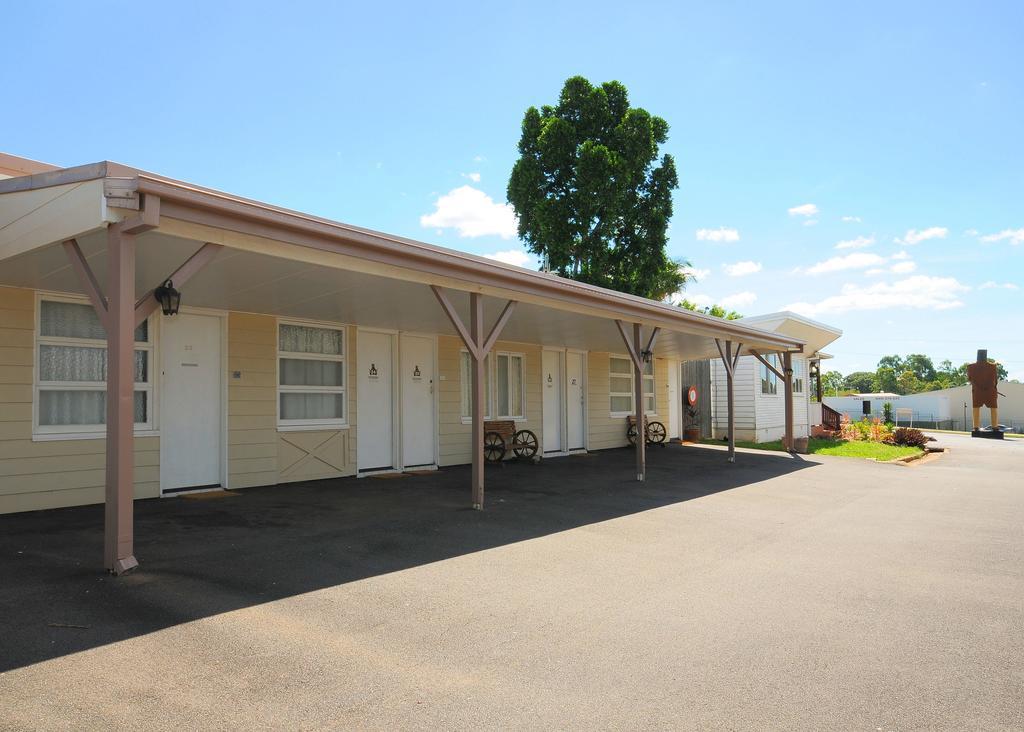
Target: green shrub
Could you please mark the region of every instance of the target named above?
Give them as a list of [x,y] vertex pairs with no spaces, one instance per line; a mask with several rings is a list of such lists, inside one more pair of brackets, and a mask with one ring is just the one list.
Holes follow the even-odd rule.
[[882,421],[887,425],[891,425],[894,423],[893,412],[893,405],[889,402],[885,402],[883,405],[883,412]]

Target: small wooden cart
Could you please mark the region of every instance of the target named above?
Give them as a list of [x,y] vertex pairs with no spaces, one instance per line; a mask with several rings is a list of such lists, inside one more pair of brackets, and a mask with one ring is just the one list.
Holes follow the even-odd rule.
[[[645,434],[647,444],[651,444],[664,445],[667,435],[666,427],[661,423],[657,421],[649,421],[645,415]],[[637,437],[636,419],[634,414],[627,417],[627,438],[631,445],[635,445]]]
[[484,457],[489,462],[501,462],[510,448],[517,459],[531,459],[538,453],[539,444],[536,435],[530,430],[516,430],[515,422],[511,420],[494,420],[484,422]]

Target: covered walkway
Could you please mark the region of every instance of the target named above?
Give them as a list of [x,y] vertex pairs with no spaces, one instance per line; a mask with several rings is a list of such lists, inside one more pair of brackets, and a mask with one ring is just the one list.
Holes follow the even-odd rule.
[[[627,400],[639,425],[645,419],[645,371],[655,358],[722,358],[728,373],[729,415],[733,415],[733,369],[740,353],[780,353],[787,408],[787,441],[792,439],[792,354],[803,351],[800,339],[445,249],[273,207],[112,163],[105,162],[0,181],[0,284],[36,291],[87,295],[106,334],[110,354],[106,374],[106,538],[103,564],[116,575],[136,567],[132,511],[135,464],[133,442],[138,413],[133,331],[148,320],[177,317],[175,295],[198,312],[262,314],[400,333],[457,335],[470,359],[470,506],[484,507],[485,364],[499,339],[562,348],[627,354]],[[211,417],[228,422],[232,387],[249,388],[246,369],[233,367],[224,387],[225,408]],[[632,477],[641,483],[646,477],[645,440],[637,440]],[[222,472],[207,482],[233,488],[229,456],[223,460],[213,447]],[[326,396],[340,401],[354,394],[354,381],[349,377]],[[438,429],[436,418],[415,429],[401,429],[404,441]],[[424,400],[437,401],[435,381],[423,378]],[[285,448],[271,445],[267,454],[246,459],[271,461]],[[166,454],[169,430],[153,427]],[[208,442],[222,439],[227,453],[228,437],[214,434]],[[177,465],[195,458],[183,452]],[[180,366],[198,366],[185,356]],[[161,471],[171,462],[162,454]],[[165,405],[180,399],[166,394]],[[276,389],[279,375],[269,375]],[[426,463],[440,462],[429,453]]]

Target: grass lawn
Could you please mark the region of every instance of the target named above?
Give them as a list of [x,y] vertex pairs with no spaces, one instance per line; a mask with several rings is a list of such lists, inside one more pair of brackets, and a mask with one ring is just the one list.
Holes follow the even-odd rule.
[[[819,439],[813,438],[809,440],[808,453],[872,459],[886,461],[897,458],[920,454],[923,450],[913,447],[897,446],[865,441],[850,441]],[[782,440],[773,442],[759,443],[736,441],[736,447],[775,451],[783,451]],[[720,440],[701,440],[706,444],[725,444]]]

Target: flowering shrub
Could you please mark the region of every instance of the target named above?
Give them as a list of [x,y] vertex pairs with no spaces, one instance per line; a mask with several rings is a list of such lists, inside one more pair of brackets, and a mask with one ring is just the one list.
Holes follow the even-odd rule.
[[892,433],[891,429],[883,422],[877,418],[870,420],[866,418],[856,422],[851,421],[848,415],[843,414],[840,421],[839,437],[844,440],[851,441],[857,441],[886,442],[890,440]]

